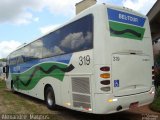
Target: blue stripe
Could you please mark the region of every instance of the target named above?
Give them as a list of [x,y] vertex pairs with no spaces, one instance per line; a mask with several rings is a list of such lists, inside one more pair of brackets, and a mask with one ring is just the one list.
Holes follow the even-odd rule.
[[14,65],[10,66],[10,69],[11,73],[20,73],[25,71],[29,69],[35,65],[38,64],[45,62],[52,62],[50,61],[55,62],[60,62],[65,64],[69,64],[70,60],[72,56],[72,54],[66,54],[68,55],[63,55],[49,58],[41,59],[37,60],[39,59],[31,61],[17,65]]
[[108,13],[108,19],[114,21],[125,23],[134,25],[138,26],[143,27],[146,20],[146,18],[141,17],[131,14],[116,10],[114,10],[109,8],[107,9]]

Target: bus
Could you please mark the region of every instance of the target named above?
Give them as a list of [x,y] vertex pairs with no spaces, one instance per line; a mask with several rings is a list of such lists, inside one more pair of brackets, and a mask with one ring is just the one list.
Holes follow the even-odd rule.
[[105,4],[97,4],[88,8],[77,15],[73,19],[57,28],[57,29],[41,37],[34,41],[19,48],[10,54],[7,59],[6,74],[6,84],[8,88],[14,91],[28,95],[45,101],[48,108],[55,109],[57,105],[65,107],[73,110],[96,114],[106,114],[118,112],[149,104],[153,101],[155,92],[154,81],[153,50],[149,24],[147,17],[128,8]]

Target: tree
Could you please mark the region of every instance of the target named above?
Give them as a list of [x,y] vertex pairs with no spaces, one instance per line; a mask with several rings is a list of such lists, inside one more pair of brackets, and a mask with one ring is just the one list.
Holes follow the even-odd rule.
[[6,62],[7,61],[6,58],[2,58],[1,57],[0,62]]

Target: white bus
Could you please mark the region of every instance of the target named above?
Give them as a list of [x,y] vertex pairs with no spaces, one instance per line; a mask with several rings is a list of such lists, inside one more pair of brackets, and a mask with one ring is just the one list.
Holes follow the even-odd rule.
[[153,65],[153,55],[151,37],[148,19],[147,17],[132,10],[123,7],[119,7],[105,4],[98,4],[100,5],[95,5],[81,12],[70,21],[52,32],[16,50],[9,55],[6,68],[7,76],[6,84],[9,89],[44,100],[50,109],[54,109],[57,105],[69,108],[74,110],[97,114],[107,114],[121,111],[136,107],[142,106],[151,103],[154,97],[154,93],[155,89],[153,83],[154,83],[153,76],[154,78]]

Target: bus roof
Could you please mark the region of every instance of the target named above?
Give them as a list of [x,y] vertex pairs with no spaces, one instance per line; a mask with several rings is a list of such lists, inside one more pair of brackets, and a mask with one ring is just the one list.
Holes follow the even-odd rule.
[[84,10],[75,16],[67,22],[57,27],[51,31],[50,31],[47,33],[41,36],[29,43],[22,44],[21,46],[20,46],[15,50],[9,54],[9,55],[22,48],[34,42],[47,35],[53,32],[54,31],[55,31],[63,27],[68,24],[73,22],[78,19],[86,15],[91,13],[95,10],[100,7],[104,7],[116,9],[125,11],[129,13],[132,13],[143,17],[147,17],[146,16],[140,13],[138,13],[138,12],[128,8],[121,6],[114,5],[106,3],[102,3],[100,4],[96,4]]

